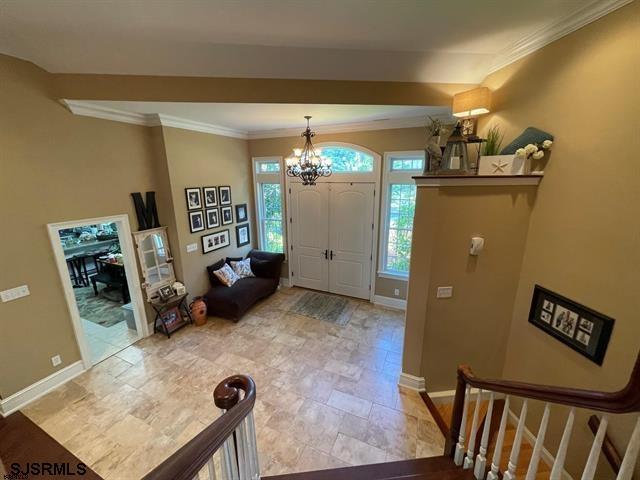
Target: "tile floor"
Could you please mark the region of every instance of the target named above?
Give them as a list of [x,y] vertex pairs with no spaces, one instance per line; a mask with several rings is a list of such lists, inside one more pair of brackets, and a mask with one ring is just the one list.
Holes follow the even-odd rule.
[[113,355],[119,351],[133,344],[138,338],[137,332],[128,328],[127,323],[123,321],[111,326],[107,327],[102,326],[81,317],[82,324],[88,343],[93,365]]
[[24,409],[24,413],[103,477],[117,479],[139,478],[192,438],[219,415],[212,399],[212,392],[217,383],[229,374],[242,373],[252,375],[257,385],[255,416],[262,475],[294,472],[418,457],[440,455],[445,441],[417,393],[397,387],[403,337],[403,313],[358,301],[348,325],[340,326],[287,312],[304,290],[287,287],[254,308],[238,323],[211,318],[204,327],[185,327],[169,339],[159,334],[146,338],[116,354]]

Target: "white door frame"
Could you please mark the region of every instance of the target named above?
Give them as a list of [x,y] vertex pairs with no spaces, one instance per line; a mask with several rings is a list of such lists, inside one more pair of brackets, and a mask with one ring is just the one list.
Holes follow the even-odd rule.
[[[374,304],[378,258],[378,254],[381,188],[381,179],[382,155],[368,148],[361,145],[350,143],[334,141],[327,141],[315,144],[315,147],[340,146],[362,151],[371,155],[374,157],[374,168],[373,172],[367,173],[343,173],[333,174],[329,177],[322,177],[317,180],[318,183],[374,183],[374,224],[372,244],[371,279],[371,287],[370,302]],[[291,183],[300,181],[299,179],[284,175],[286,219],[287,226],[290,227],[291,218],[290,199],[291,195],[289,189]],[[289,278],[290,286],[295,286],[295,277],[292,276],[292,266],[289,262]],[[293,245],[291,235],[286,235],[287,241],[287,252],[291,252],[292,246]]]
[[66,262],[63,248],[58,232],[62,229],[78,227],[92,224],[107,223],[116,223],[118,228],[118,238],[124,259],[124,264],[138,337],[143,338],[150,334],[148,327],[141,288],[139,280],[139,274],[129,221],[127,214],[47,224],[47,228],[57,267],[63,288],[73,327],[85,370],[91,368],[92,364],[90,353],[85,333],[82,324]]

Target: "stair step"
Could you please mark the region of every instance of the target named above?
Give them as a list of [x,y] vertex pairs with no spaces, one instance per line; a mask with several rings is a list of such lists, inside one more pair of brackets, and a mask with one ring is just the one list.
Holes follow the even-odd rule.
[[471,480],[475,478],[471,470],[463,470],[455,466],[450,456],[435,457],[407,460],[367,465],[347,467],[309,472],[296,473],[262,477],[265,480],[386,480]]

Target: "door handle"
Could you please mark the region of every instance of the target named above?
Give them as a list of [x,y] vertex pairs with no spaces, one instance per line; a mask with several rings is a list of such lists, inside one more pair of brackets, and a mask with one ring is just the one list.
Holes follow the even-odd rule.
[[324,252],[324,258],[327,259],[328,259],[328,250],[327,248]]
[[334,256],[332,249],[330,252],[330,260],[333,260],[333,256]]

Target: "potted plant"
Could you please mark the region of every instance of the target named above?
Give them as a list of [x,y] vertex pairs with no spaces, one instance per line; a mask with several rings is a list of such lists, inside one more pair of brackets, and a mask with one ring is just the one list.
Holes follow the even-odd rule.
[[502,155],[499,154],[504,136],[498,124],[495,124],[488,129],[486,138],[482,145],[478,171],[478,175],[507,175],[518,174],[517,165],[513,164],[514,154]]
[[539,160],[543,158],[546,151],[550,150],[553,144],[552,140],[547,139],[539,143],[531,143],[522,148],[517,149],[515,153],[516,159],[519,159],[525,164],[523,169],[525,174],[529,174],[531,171],[531,160]]
[[425,152],[425,162],[423,172],[426,175],[434,174],[439,170],[442,157],[442,152],[440,148],[441,136],[445,130],[441,120],[430,116],[428,116],[430,123],[427,127],[427,140]]

